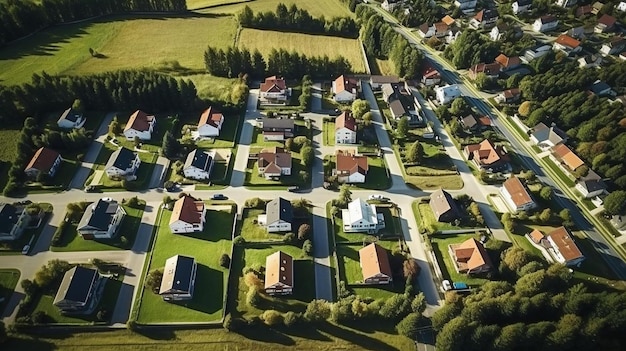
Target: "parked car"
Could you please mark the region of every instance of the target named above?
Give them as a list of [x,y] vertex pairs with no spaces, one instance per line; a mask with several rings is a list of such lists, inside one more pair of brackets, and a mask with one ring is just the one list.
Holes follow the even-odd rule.
[[373,194],[368,197],[368,200],[385,201],[389,201],[389,198],[386,197],[380,194]]
[[30,245],[25,245],[23,248],[22,253],[23,255],[27,255],[30,250]]
[[334,109],[333,111],[329,113],[329,116],[339,116],[341,113],[342,112],[338,109]]
[[210,198],[213,200],[226,200],[229,198],[222,194],[215,194]]
[[291,186],[286,189],[290,192],[297,192],[301,190],[302,189],[298,186]]
[[452,286],[450,281],[448,280],[444,280],[442,283],[442,287],[444,291],[448,291],[452,289]]

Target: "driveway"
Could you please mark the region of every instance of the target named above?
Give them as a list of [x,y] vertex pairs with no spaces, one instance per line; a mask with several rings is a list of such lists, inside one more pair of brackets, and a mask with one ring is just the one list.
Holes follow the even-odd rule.
[[117,112],[112,112],[107,114],[101,123],[97,131],[95,130],[94,139],[85,155],[81,164],[70,184],[69,189],[83,189],[85,185],[85,182],[89,176],[94,163],[103,145],[106,141],[108,130],[108,126]]
[[238,147],[230,183],[231,187],[243,187],[245,180],[246,171],[252,138],[256,123],[255,118],[263,116],[257,109],[259,89],[250,89],[250,90],[247,102],[246,113],[244,119],[240,136],[238,143]]

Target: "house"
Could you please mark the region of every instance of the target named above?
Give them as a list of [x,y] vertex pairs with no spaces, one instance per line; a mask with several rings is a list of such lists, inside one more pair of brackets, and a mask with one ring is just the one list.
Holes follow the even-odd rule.
[[602,57],[598,55],[585,55],[585,56],[578,59],[579,67],[580,68],[599,68],[602,62]]
[[24,231],[24,230],[28,225],[30,218],[26,212],[21,208],[3,202],[0,206],[0,241],[12,241],[20,238]]
[[610,86],[605,82],[598,80],[597,80],[591,85],[590,90],[594,95],[601,96],[611,95],[612,94],[612,90]]
[[575,13],[576,17],[581,18],[593,14],[593,7],[590,5],[584,5],[586,6],[581,6],[577,8]]
[[452,244],[448,246],[448,251],[453,262],[456,270],[459,273],[475,274],[489,272],[493,267],[489,256],[484,247],[480,242],[473,238],[471,238],[459,244]]
[[429,205],[434,215],[435,219],[439,222],[451,222],[455,220],[459,219],[460,215],[459,210],[457,206],[455,201],[449,193],[442,189],[434,191],[430,196]]
[[179,301],[190,300],[193,298],[197,269],[197,263],[195,258],[182,255],[175,255],[166,260],[159,292],[164,301]]
[[334,173],[337,177],[337,180],[341,183],[365,183],[368,170],[368,160],[367,156],[357,155],[347,151],[341,150],[337,150],[336,155],[336,164]]
[[558,262],[566,265],[567,266],[580,266],[585,257],[581,252],[570,234],[566,228],[562,226],[547,234],[547,240],[550,247],[548,250]]
[[457,28],[459,27],[453,26],[455,27],[451,27],[448,31],[448,33],[445,39],[445,42],[448,44],[454,43],[462,33],[461,29]]
[[626,41],[624,38],[616,36],[611,39],[608,43],[604,43],[601,48],[600,51],[605,55],[614,55],[619,54],[626,49]]
[[542,244],[545,242],[545,238],[544,234],[540,231],[536,229],[534,229],[530,234],[529,232],[528,237],[536,244]]
[[567,32],[563,33],[575,39],[580,40],[585,39],[588,34],[592,34],[593,32],[593,28],[592,26],[589,30],[589,26],[580,26],[569,29]]
[[549,127],[541,122],[533,127],[532,131],[530,135],[530,139],[533,143],[541,148],[541,150],[546,151],[555,146],[565,142],[567,140],[567,136],[565,132],[561,130],[557,127],[553,125]]
[[115,178],[124,177],[133,179],[135,178],[135,174],[141,163],[138,153],[135,153],[124,147],[122,147],[112,153],[105,167],[105,172],[109,178]]
[[469,77],[474,80],[475,80],[480,73],[484,73],[487,77],[492,78],[498,78],[501,68],[499,63],[495,62],[490,64],[480,63],[469,68]]
[[261,225],[266,227],[268,232],[272,233],[279,232],[288,232],[292,230],[293,214],[293,208],[291,202],[281,197],[279,197],[266,203],[266,213],[258,216],[258,223]]
[[263,83],[261,83],[259,91],[259,100],[262,105],[267,104],[285,104],[289,99],[291,95],[291,89],[287,88],[285,80],[276,76],[270,76],[272,77],[267,77]]
[[283,148],[277,147],[271,147],[269,148],[262,149],[258,156],[258,160],[257,164],[258,168],[258,174],[267,178],[279,177],[283,175],[291,175],[292,160],[291,153]]
[[521,92],[520,89],[516,88],[512,89],[508,89],[501,92],[496,96],[495,100],[499,103],[513,103],[518,102],[521,96]]
[[517,56],[507,56],[503,54],[501,54],[496,57],[495,62],[499,64],[500,66],[500,70],[504,72],[505,71],[511,70],[516,68],[520,66],[521,65],[521,61],[519,57]]
[[293,257],[281,251],[278,251],[266,257],[265,272],[265,279],[264,286],[265,292],[269,295],[289,295],[293,293],[294,283],[294,272]]
[[264,117],[262,120],[262,127],[264,139],[266,141],[283,141],[294,136],[295,129],[295,125],[294,120],[285,118],[281,119],[277,118],[270,118]]
[[499,41],[504,39],[507,30],[508,30],[509,26],[505,23],[499,23],[494,26],[490,31],[489,36],[492,41]]
[[469,161],[472,161],[480,169],[486,170],[490,172],[500,171],[509,167],[509,156],[506,151],[502,146],[494,146],[490,140],[486,139],[478,144],[473,144],[467,145],[464,149],[465,155]]
[[557,18],[555,16],[551,15],[545,15],[535,20],[533,24],[533,30],[536,32],[547,32],[553,30],[558,26],[559,22]]
[[433,37],[440,38],[444,37],[448,34],[449,30],[449,26],[443,22],[437,22],[433,24],[424,23],[418,27],[417,33],[421,38],[425,39]]
[[335,119],[335,144],[355,144],[357,141],[357,124],[356,120],[349,111],[345,111]]
[[456,25],[456,20],[452,17],[450,15],[446,15],[440,20],[449,27],[451,27]]
[[73,313],[88,314],[94,311],[102,294],[101,283],[101,277],[97,269],[80,266],[75,266],[66,272],[53,301],[53,305],[57,307],[63,313]]
[[130,117],[124,129],[123,133],[127,140],[134,140],[136,137],[140,140],[150,140],[156,124],[156,119],[154,115],[150,115],[140,110],[136,110]]
[[430,86],[437,85],[441,82],[441,75],[439,71],[428,61],[424,61],[422,70],[421,75],[422,73],[421,83],[426,86]]
[[115,201],[109,198],[103,198],[95,202],[88,205],[83,214],[77,227],[77,230],[84,240],[105,239],[110,239],[114,237],[120,224],[121,224],[126,215],[125,209]]
[[407,117],[410,121],[418,118],[418,115],[416,105],[416,100],[408,90],[406,85],[394,84],[383,84],[381,88],[383,95],[383,99],[389,104],[389,108],[393,118],[397,120],[403,117]]
[[204,151],[199,149],[195,149],[189,153],[183,166],[183,173],[185,178],[191,179],[202,180],[209,180],[214,161],[216,153],[214,150],[208,151]]
[[33,179],[37,178],[41,174],[45,174],[53,178],[62,161],[61,155],[54,150],[44,147],[40,147],[35,153],[25,168],[24,171],[27,177]]
[[370,244],[360,249],[359,250],[359,264],[361,268],[363,276],[363,284],[388,284],[393,280],[392,273],[387,250],[375,243],[370,243]]
[[589,199],[606,193],[607,186],[600,176],[595,172],[593,170],[589,170],[588,174],[577,181],[575,187],[581,194],[585,198]]
[[435,88],[436,97],[439,104],[443,105],[448,103],[461,96],[461,91],[458,86],[459,85],[453,84],[455,85],[448,85]]
[[577,4],[578,0],[556,0],[556,5],[560,6],[564,8],[571,7]]
[[582,47],[581,42],[565,34],[561,34],[555,41],[553,45],[554,50],[560,51],[564,53],[569,56],[570,55],[581,51]]
[[512,10],[515,15],[522,13],[529,11],[532,5],[532,0],[517,0],[512,3]]
[[463,130],[469,133],[473,133],[479,129],[480,125],[477,119],[471,114],[466,116],[458,119],[463,128]]
[[59,128],[68,129],[76,129],[81,128],[85,125],[86,120],[80,112],[75,110],[71,108],[67,108],[69,109],[65,110],[58,120],[57,124]]
[[595,16],[596,15],[601,12],[601,11],[604,6],[605,5],[601,2],[597,1],[593,3],[592,8],[592,12]]
[[370,85],[373,91],[374,90],[380,90],[382,85],[385,84],[396,84],[400,83],[400,81],[398,77],[394,76],[372,75],[371,77],[370,75]]
[[523,57],[526,62],[530,62],[547,54],[552,51],[552,47],[551,45],[543,44],[539,44],[538,46],[525,50]]
[[515,176],[512,176],[504,182],[500,192],[508,207],[515,212],[522,211],[527,211],[536,207],[537,206],[528,190],[527,189],[520,179]]
[[476,6],[477,2],[477,0],[455,0],[454,5],[464,12],[465,13],[469,13],[473,12]]
[[617,21],[616,18],[610,15],[606,14],[603,14],[598,20],[598,22],[593,30],[597,33],[605,33],[613,30]]
[[626,1],[621,1],[616,7],[617,10],[622,12],[626,12]]
[[495,24],[499,17],[498,11],[495,9],[483,9],[476,14],[470,21],[470,26],[477,29],[482,28],[489,28]]
[[569,171],[573,172],[580,167],[584,165],[584,161],[578,157],[575,153],[564,144],[560,144],[552,148],[552,155],[560,164],[565,166]]
[[174,204],[169,222],[169,226],[171,231],[176,234],[181,233],[187,233],[202,232],[204,228],[206,212],[205,203],[190,196],[186,195],[179,198]]
[[333,99],[337,102],[342,103],[350,103],[354,101],[357,97],[359,89],[359,85],[357,80],[353,78],[350,78],[344,75],[342,75],[335,79],[332,83],[332,90],[334,95]]
[[377,213],[375,204],[369,204],[359,198],[357,198],[348,204],[348,208],[342,210],[343,231],[347,233],[354,232],[366,232],[372,234],[385,227],[384,217],[382,213]]
[[211,137],[215,137],[219,136],[224,120],[223,114],[215,108],[211,106],[202,113],[198,125],[198,136],[201,138]]

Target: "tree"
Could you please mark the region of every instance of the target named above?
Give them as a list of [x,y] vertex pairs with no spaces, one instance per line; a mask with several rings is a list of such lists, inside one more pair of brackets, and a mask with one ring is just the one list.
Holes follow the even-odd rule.
[[458,97],[453,100],[453,101],[450,108],[450,111],[453,115],[458,116],[463,116],[467,114],[472,110],[466,100],[462,97]]
[[84,111],[84,106],[81,100],[79,99],[75,99],[72,106],[72,109],[78,112],[83,113]]
[[470,332],[472,327],[468,320],[462,317],[457,317],[445,324],[437,335],[435,347],[439,350],[460,351],[466,349],[466,343],[467,337]]
[[530,101],[525,101],[521,103],[518,109],[518,111],[519,115],[523,117],[527,117],[530,113],[532,105],[532,102]]
[[302,247],[303,253],[307,256],[312,256],[313,250],[313,245],[311,241],[312,240],[306,239],[308,240],[305,240]]
[[476,86],[479,90],[484,90],[490,88],[493,83],[493,79],[487,76],[485,73],[482,72],[477,75],[475,80],[474,81],[474,82]]
[[112,120],[108,126],[108,135],[111,137],[115,137],[119,132],[120,126],[117,115],[116,117],[115,115]]
[[347,184],[344,184],[340,187],[338,200],[341,206],[342,207],[348,206],[346,205],[352,201],[351,194],[352,196],[352,194]]
[[258,290],[262,289],[264,286],[264,282],[253,272],[249,272],[244,275],[244,282],[250,289],[255,288]]
[[222,254],[219,260],[219,264],[221,267],[228,268],[228,267],[230,264],[230,256],[229,258],[228,254]]
[[365,113],[370,112],[370,106],[367,100],[357,99],[352,103],[351,109],[352,113],[352,114],[355,119],[361,119],[364,115]]
[[419,164],[422,162],[424,155],[424,149],[420,141],[418,140],[413,143],[408,149],[405,155],[406,161],[410,163],[415,163]]
[[21,281],[21,286],[22,288],[26,294],[27,295],[32,295],[37,291],[38,287],[34,282],[28,279],[25,279]]
[[626,191],[619,190],[611,193],[604,199],[604,205],[605,213],[612,215],[616,215],[621,214],[626,207]]
[[283,324],[288,328],[296,325],[300,323],[302,319],[302,314],[291,311],[288,311],[283,317]]
[[415,280],[419,274],[421,269],[419,265],[417,263],[415,259],[411,258],[404,260],[403,265],[403,275],[406,279],[411,281],[415,281]]
[[415,339],[417,336],[421,319],[421,315],[417,313],[410,313],[396,325],[396,329],[399,334],[407,337],[413,339]]
[[541,198],[547,201],[550,201],[552,197],[553,192],[551,187],[546,185],[541,188],[540,193],[539,193]]
[[384,305],[380,308],[379,313],[380,316],[386,319],[393,320],[397,320],[407,315],[411,310],[411,303],[408,299],[404,294],[394,294],[385,301]]
[[401,140],[406,138],[408,131],[409,127],[409,123],[408,118],[405,116],[398,121],[396,128],[396,136]]
[[275,310],[265,310],[260,316],[261,320],[263,320],[265,324],[269,325],[270,326],[275,326],[283,323],[283,317],[281,313]]
[[559,216],[562,220],[563,221],[563,225],[570,227],[573,225],[573,221],[572,216],[569,210],[570,209],[565,208],[559,212]]
[[362,118],[363,123],[366,127],[371,125],[373,118],[373,114],[370,112],[368,112],[364,114]]
[[427,306],[427,304],[425,296],[423,292],[418,293],[420,294],[415,295],[411,303],[411,309],[413,312],[421,315],[425,310]]
[[330,317],[330,304],[325,300],[312,300],[307,306],[306,310],[304,314],[304,318],[309,321],[314,323],[316,322],[320,322],[324,321]]
[[538,219],[539,219],[541,223],[546,223],[549,221],[550,221],[552,215],[551,210],[550,208],[546,208],[539,214]]
[[308,167],[312,166],[313,162],[314,162],[315,156],[313,148],[307,145],[302,147],[300,152],[301,156],[301,160],[302,164],[304,167]]
[[310,235],[312,229],[310,225],[306,223],[304,223],[300,225],[298,229],[298,239],[302,241],[308,239]]
[[514,227],[514,220],[511,215],[511,214],[507,212],[503,214],[501,218],[501,221],[505,229],[506,230],[510,232],[512,232],[512,231]]
[[172,132],[168,130],[164,134],[162,143],[162,147],[161,151],[164,156],[171,160],[175,158],[178,154],[180,147],[180,143],[174,136]]

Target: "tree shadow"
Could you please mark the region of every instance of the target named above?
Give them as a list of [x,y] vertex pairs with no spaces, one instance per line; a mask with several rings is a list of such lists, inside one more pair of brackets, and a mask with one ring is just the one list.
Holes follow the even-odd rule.
[[335,337],[342,339],[367,350],[386,351],[394,351],[398,349],[381,341],[363,334],[357,333],[351,330],[328,323],[326,323],[319,326],[318,329]]
[[325,335],[321,333],[317,329],[306,326],[302,326],[300,327],[295,327],[287,328],[289,327],[284,327],[280,329],[282,333],[294,336],[311,340],[314,340],[326,342],[332,341],[332,339]]
[[281,333],[276,330],[263,325],[260,325],[253,328],[245,328],[237,332],[240,334],[240,335],[248,339],[263,342],[270,343],[279,344],[287,346],[294,346],[295,342],[292,338],[287,335]]
[[53,343],[43,340],[36,338],[12,337],[7,340],[7,341],[3,346],[3,350],[29,350],[50,351],[58,349]]
[[148,338],[152,340],[175,340],[176,338],[175,332],[172,328],[152,327],[142,327],[135,329],[137,333]]

